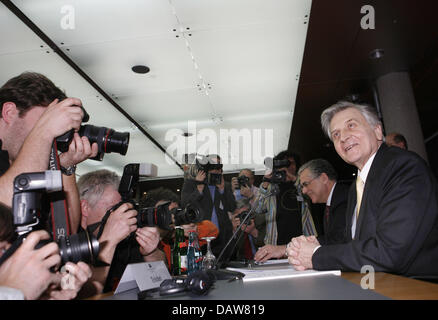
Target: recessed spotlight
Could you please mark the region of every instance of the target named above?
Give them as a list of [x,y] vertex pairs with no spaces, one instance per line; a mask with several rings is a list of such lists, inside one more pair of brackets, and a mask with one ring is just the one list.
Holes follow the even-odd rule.
[[145,74],[149,72],[150,71],[149,67],[142,65],[137,65],[132,67],[132,71],[139,74]]
[[384,54],[384,50],[382,49],[376,49],[372,51],[371,51],[369,55],[370,58],[373,59],[379,59],[383,58]]

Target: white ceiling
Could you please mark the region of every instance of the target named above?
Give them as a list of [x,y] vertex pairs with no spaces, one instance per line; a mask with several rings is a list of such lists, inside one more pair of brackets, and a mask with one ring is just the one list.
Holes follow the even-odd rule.
[[[14,4],[54,42],[71,59],[160,144],[181,163],[181,155],[171,151],[184,150],[181,146],[195,140],[193,147],[199,153],[208,140],[201,140],[204,134],[216,134],[217,140],[212,141],[225,161],[224,171],[234,171],[244,167],[259,167],[256,157],[245,157],[244,152],[262,151],[261,156],[270,156],[287,148],[304,49],[311,4],[311,0],[118,0],[79,0],[68,2],[57,0],[14,0]],[[121,174],[125,164],[136,162],[149,162],[157,165],[159,177],[182,176],[182,170],[176,165],[165,160],[164,153],[145,136],[122,114],[1,3],[0,8],[0,69],[0,84],[24,71],[42,72],[70,96],[79,97],[90,116],[90,124],[112,128],[118,131],[130,131],[131,138],[127,155],[106,154],[102,162],[89,160],[77,166],[79,174],[106,167]],[[225,129],[236,129],[240,134],[247,133],[251,141],[240,142],[240,148],[235,149],[220,147],[227,141],[230,145],[235,136],[225,136]],[[144,75],[132,73],[131,67],[138,64],[147,65],[151,71]],[[74,29],[64,29],[62,23],[74,8]],[[196,134],[188,139],[180,135],[188,131]]]

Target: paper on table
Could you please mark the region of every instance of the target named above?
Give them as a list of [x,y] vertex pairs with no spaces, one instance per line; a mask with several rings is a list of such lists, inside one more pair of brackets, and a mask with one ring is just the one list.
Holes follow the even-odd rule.
[[[296,277],[313,276],[326,275],[331,274],[339,276],[342,274],[340,270],[321,271],[311,270],[299,271],[295,270],[291,264],[286,266],[278,266],[275,268],[270,267],[264,268],[258,267],[253,269],[251,268],[226,268],[229,270],[241,272],[245,274],[242,280],[245,282],[263,280],[268,280],[290,278]],[[273,266],[272,262],[270,265]]]

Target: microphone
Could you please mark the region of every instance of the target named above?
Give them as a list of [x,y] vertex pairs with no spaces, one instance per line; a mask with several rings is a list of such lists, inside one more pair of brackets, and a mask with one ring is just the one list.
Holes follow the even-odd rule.
[[[213,269],[214,269],[220,278],[226,279],[235,278],[243,277],[244,275],[243,273],[227,270],[217,270],[223,265],[231,258],[232,254],[236,247],[238,241],[236,241],[233,248],[226,259],[222,262],[220,262],[221,259],[233,240],[236,236],[239,231],[242,232],[239,238],[242,236],[244,231],[240,227],[235,230],[232,236],[224,247],[221,251],[217,259]],[[279,188],[276,184],[272,184],[271,190],[268,194],[260,196],[258,200],[258,203],[263,200],[277,194],[279,192]],[[256,212],[255,208],[259,206],[253,206],[245,217],[241,223],[241,225],[248,225],[248,221],[256,214],[260,214],[262,212]]]

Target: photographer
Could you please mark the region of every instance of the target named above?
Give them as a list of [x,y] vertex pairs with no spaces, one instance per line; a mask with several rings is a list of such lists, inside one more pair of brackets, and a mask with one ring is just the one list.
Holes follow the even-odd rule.
[[[27,237],[26,240],[0,267],[0,300],[8,299],[17,300],[25,299],[30,300],[41,298],[48,299],[71,299],[75,298],[82,286],[87,282],[91,275],[91,270],[83,261],[76,264],[69,262],[65,265],[65,270],[69,272],[58,272],[54,273],[50,269],[55,267],[61,262],[61,258],[58,252],[58,246],[53,242],[35,250],[35,247],[40,241],[49,239],[49,234],[43,230],[31,232]],[[14,238],[14,233],[13,218],[10,209],[0,203],[0,258],[10,246]]]
[[[308,204],[304,200],[302,196],[298,191],[295,185],[296,178],[296,172],[300,165],[300,160],[299,155],[290,151],[283,151],[274,157],[274,161],[281,160],[288,160],[289,165],[279,168],[274,168],[274,172],[268,174],[264,178],[265,181],[260,185],[260,195],[271,195],[258,205],[257,212],[266,212],[266,227],[265,246],[259,249],[255,256],[255,260],[260,261],[265,261],[271,258],[280,258],[285,256],[286,244],[294,237],[304,234],[317,236],[316,231]],[[278,183],[273,183],[266,181],[271,179],[276,170],[277,173],[284,172],[285,179]],[[277,190],[272,195],[271,192],[276,188]]]
[[250,201],[251,206],[254,206],[257,199],[259,195],[259,189],[254,184],[255,179],[254,178],[254,173],[249,169],[242,169],[239,173],[238,177],[233,177],[231,181],[232,190],[236,200],[241,200],[239,199],[245,198]]
[[253,216],[248,220],[247,220],[245,225],[242,225],[242,222],[251,209],[251,205],[248,199],[242,198],[235,203],[237,207],[233,214],[232,222],[233,226],[233,231],[240,227],[243,232],[244,232],[239,239],[236,246],[237,248],[233,256],[235,260],[253,260],[258,247],[264,246],[264,241],[265,219],[263,214],[257,214],[253,213]]
[[[179,198],[175,193],[168,189],[161,187],[159,188],[148,191],[146,196],[140,202],[142,207],[156,207],[166,202],[170,202],[169,207],[169,211],[175,208],[179,208]],[[194,231],[198,233],[198,238],[201,249],[204,254],[206,253],[206,241],[201,238],[204,237],[218,237],[218,229],[210,220],[204,220],[180,225],[184,230],[184,234],[187,239],[190,231]],[[167,260],[168,266],[171,267],[171,245],[173,244],[175,236],[174,227],[171,231],[159,229],[161,234],[160,248],[165,252]]]
[[[203,161],[205,164],[197,162],[191,166],[183,184],[181,202],[184,207],[189,203],[195,204],[201,211],[201,219],[212,221],[217,227],[219,231],[219,236],[211,242],[212,253],[217,257],[233,234],[231,221],[228,212],[233,212],[235,209],[235,199],[230,184],[225,182],[222,173],[222,166],[219,155],[209,155]],[[228,250],[224,255],[224,260],[231,253]],[[219,177],[216,181],[212,181],[211,177]]]
[[[27,72],[9,80],[0,89],[0,104],[1,108],[0,127],[1,154],[0,201],[11,207],[13,181],[16,176],[24,172],[40,172],[48,169],[50,152],[55,138],[72,129],[78,130],[81,124],[84,113],[80,107],[82,103],[78,98],[69,98],[47,78],[41,74]],[[61,168],[64,168],[63,185],[69,211],[69,222],[74,234],[79,225],[80,217],[79,201],[74,174],[75,165],[84,160],[94,156],[98,153],[97,144],[91,145],[86,137],[80,137],[76,132],[74,138],[69,147],[68,151],[59,156]]]
[[[99,241],[101,248],[99,255],[100,260],[111,265],[106,267],[97,268],[93,279],[104,285],[103,292],[114,291],[126,267],[130,263],[165,260],[164,252],[156,248],[159,242],[159,233],[157,227],[149,227],[137,228],[137,212],[131,203],[124,203],[110,213],[103,228]],[[78,186],[81,200],[82,218],[81,225],[83,229],[94,225],[96,235],[99,231],[102,220],[109,210],[122,201],[118,188],[120,180],[116,173],[106,170],[99,170],[82,175],[78,182]],[[135,232],[135,239],[129,236]]]

